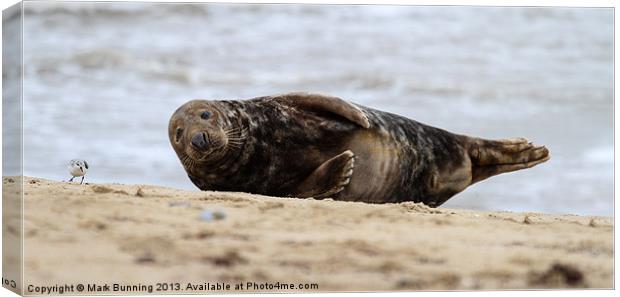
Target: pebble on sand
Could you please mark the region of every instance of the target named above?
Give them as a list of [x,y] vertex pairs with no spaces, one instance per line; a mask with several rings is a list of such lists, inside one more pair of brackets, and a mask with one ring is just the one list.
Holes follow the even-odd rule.
[[219,210],[212,211],[206,210],[207,211],[203,211],[200,216],[201,220],[206,221],[212,221],[221,220],[225,219],[226,215],[223,211]]

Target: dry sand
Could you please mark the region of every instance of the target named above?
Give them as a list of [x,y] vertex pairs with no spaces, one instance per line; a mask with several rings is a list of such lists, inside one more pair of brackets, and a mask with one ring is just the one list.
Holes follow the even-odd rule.
[[[318,284],[318,289],[286,290],[282,292],[424,290],[520,289],[527,288],[611,288],[613,284],[613,218],[531,213],[487,212],[427,207],[421,204],[409,203],[379,205],[325,200],[278,198],[238,193],[188,191],[147,185],[94,184],[82,185],[58,182],[35,178],[25,178],[24,265],[25,285],[49,285],[70,283],[131,284],[180,283],[181,293],[198,293],[186,290],[187,283],[198,284],[224,282],[233,286],[240,282],[271,283]],[[203,221],[201,214],[205,211],[223,211],[224,218]],[[5,230],[19,230],[19,220],[5,221]],[[4,177],[4,189],[15,188],[18,182]]]

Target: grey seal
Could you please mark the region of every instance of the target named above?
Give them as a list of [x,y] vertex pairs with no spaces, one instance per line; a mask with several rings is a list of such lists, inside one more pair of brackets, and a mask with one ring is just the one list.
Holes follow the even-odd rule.
[[498,174],[529,168],[549,160],[550,156],[547,147],[534,145],[525,138],[490,140],[456,134],[420,123],[412,119],[348,102],[340,98],[316,93],[297,92],[242,100],[193,100],[184,104],[174,112],[169,122],[169,134],[170,142],[192,182],[201,190],[237,191],[275,196],[305,198],[309,197],[373,203],[390,203],[407,201],[422,202],[432,207],[437,207],[469,186]]

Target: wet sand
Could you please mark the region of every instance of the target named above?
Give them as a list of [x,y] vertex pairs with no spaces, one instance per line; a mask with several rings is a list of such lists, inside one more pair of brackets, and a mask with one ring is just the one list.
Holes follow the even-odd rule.
[[[70,283],[131,284],[180,283],[181,293],[205,293],[205,290],[187,290],[187,284],[221,283],[230,284],[232,292],[236,283],[268,283],[317,284],[319,289],[267,290],[281,292],[504,289],[557,288],[611,288],[613,284],[613,218],[504,212],[485,212],[443,208],[433,209],[420,204],[408,203],[378,205],[340,201],[267,197],[240,193],[188,191],[149,185],[93,184],[80,185],[25,177],[24,263],[25,283],[38,286]],[[7,220],[4,227],[10,234],[19,229],[19,220]],[[4,177],[5,192],[18,186],[16,179]]]

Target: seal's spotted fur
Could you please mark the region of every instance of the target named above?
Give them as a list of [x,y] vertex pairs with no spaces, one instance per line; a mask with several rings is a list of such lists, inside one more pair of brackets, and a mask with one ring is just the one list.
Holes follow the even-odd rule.
[[[169,134],[172,145],[193,183],[203,190],[240,191],[275,196],[309,197],[378,203],[410,201],[421,202],[431,206],[438,206],[471,184],[501,173],[532,167],[549,159],[549,152],[545,147],[533,145],[523,138],[494,141],[458,135],[400,116],[349,103],[335,97],[309,93],[289,93],[240,101],[232,100],[215,101],[193,100],[180,107],[172,116],[169,126]],[[203,133],[200,138],[208,143],[207,147],[193,145],[191,140],[198,133]],[[206,111],[211,117],[200,117]]]

